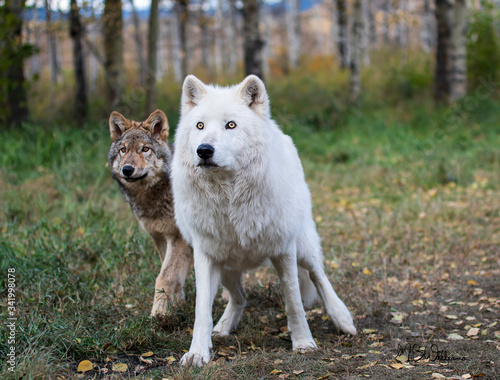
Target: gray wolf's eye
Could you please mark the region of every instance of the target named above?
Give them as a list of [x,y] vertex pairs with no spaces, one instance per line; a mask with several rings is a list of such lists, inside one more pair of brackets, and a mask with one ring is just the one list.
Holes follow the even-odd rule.
[[227,123],[225,127],[227,129],[233,129],[237,126],[235,122],[233,121],[231,121]]
[[202,122],[198,122],[196,126],[197,128],[201,130],[202,129],[204,128],[204,123]]
[[123,153],[126,153],[126,147],[123,147],[119,150]]
[[142,152],[147,152],[151,149],[150,148],[145,146],[142,148]]

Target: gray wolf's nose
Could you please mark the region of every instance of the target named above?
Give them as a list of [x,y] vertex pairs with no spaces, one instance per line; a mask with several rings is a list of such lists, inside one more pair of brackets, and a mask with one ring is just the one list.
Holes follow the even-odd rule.
[[122,172],[124,176],[129,177],[133,174],[135,170],[134,167],[130,166],[131,165],[127,165],[122,168]]
[[203,159],[206,160],[212,157],[214,153],[214,147],[208,144],[202,144],[198,146],[197,151],[198,156]]

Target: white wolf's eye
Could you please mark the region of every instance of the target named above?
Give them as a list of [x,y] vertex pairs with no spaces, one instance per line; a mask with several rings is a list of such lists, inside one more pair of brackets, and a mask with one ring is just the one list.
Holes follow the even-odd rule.
[[119,150],[123,153],[126,153],[126,147],[123,147]]
[[198,122],[196,126],[197,128],[201,130],[202,129],[204,128],[204,123],[202,122]]
[[233,129],[237,126],[235,122],[233,121],[231,121],[227,123],[225,127],[227,129]]

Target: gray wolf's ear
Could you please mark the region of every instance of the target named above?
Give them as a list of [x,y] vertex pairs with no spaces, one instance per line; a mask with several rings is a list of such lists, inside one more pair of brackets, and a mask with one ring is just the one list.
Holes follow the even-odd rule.
[[166,142],[168,142],[169,126],[167,118],[164,112],[158,109],[157,109],[149,116],[145,123],[151,132],[153,138],[157,140],[161,139]]
[[181,111],[182,115],[188,112],[193,108],[198,105],[199,101],[206,95],[206,85],[193,75],[189,75],[185,78],[182,89]]
[[265,86],[261,79],[254,75],[248,75],[244,80],[238,87],[238,95],[243,99],[246,104],[262,117],[265,118],[269,117],[270,112],[269,107],[269,101]]
[[129,120],[119,113],[115,111],[113,111],[110,116],[109,120],[110,136],[112,141],[114,141],[121,137],[125,130],[129,128],[130,123]]

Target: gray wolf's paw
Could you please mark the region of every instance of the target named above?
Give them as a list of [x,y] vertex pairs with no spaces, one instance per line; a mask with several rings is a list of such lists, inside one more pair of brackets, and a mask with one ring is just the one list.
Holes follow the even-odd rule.
[[189,353],[184,354],[179,363],[183,366],[187,366],[194,365],[200,367],[201,367],[207,364],[210,360],[210,355],[208,354],[203,355],[198,353],[191,352],[187,352]]
[[153,305],[153,307],[151,313],[151,318],[153,318],[157,316],[162,316],[167,314],[169,303],[168,301],[160,300],[156,300]]
[[308,352],[317,349],[317,346],[314,340],[300,340],[298,341],[293,341],[293,351],[299,352],[302,353]]

